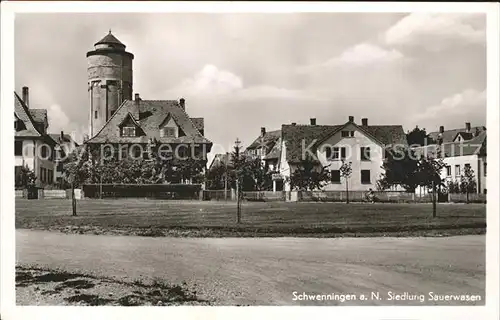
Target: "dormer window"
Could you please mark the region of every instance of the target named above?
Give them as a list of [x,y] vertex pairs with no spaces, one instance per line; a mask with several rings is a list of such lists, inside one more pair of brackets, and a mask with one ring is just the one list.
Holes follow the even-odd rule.
[[171,127],[165,127],[161,129],[160,134],[161,137],[176,137],[176,132],[175,128]]
[[122,136],[125,137],[135,137],[136,135],[136,128],[134,127],[129,127],[127,126],[122,128]]

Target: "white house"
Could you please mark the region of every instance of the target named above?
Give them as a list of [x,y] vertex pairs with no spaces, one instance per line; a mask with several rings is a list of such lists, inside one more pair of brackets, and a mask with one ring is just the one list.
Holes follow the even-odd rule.
[[36,185],[40,187],[54,183],[54,147],[56,143],[47,133],[48,124],[47,109],[29,109],[29,91],[28,87],[23,87],[22,95],[22,99],[14,92],[15,103],[14,116],[15,144],[15,170],[16,176],[21,167],[29,167],[37,175]]
[[[446,165],[441,174],[441,178],[448,182],[460,182],[466,166],[470,166],[474,173],[477,187],[477,193],[487,194],[487,186],[486,182],[487,168],[486,139],[486,127],[471,127],[470,123],[466,123],[464,129],[456,129],[445,131],[443,126],[441,126],[439,132],[433,132],[428,135],[435,142],[426,146],[415,148],[414,149],[418,154],[435,156],[438,150],[440,150],[443,161]],[[422,193],[428,192],[423,188],[417,188],[416,193]],[[438,143],[438,139],[441,139],[441,144]]]
[[341,125],[317,125],[315,119],[308,125],[300,125],[294,124],[282,126],[280,157],[278,161],[278,170],[285,183],[285,191],[291,190],[289,177],[308,153],[316,163],[318,168],[325,167],[331,174],[331,181],[325,186],[323,190],[346,190],[345,179],[341,178],[339,170],[343,160],[347,162],[351,162],[352,174],[348,181],[350,190],[360,191],[375,190],[383,171],[382,167],[384,156],[384,150],[392,146],[399,145],[407,146],[406,136],[401,125],[368,125],[368,119],[364,118],[361,125],[354,123],[354,117],[350,116],[349,121]]

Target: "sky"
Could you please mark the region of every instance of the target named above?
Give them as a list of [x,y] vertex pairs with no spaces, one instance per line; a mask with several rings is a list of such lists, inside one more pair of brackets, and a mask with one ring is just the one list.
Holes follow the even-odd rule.
[[246,147],[258,136],[262,126],[268,131],[280,129],[282,124],[308,124],[311,118],[317,118],[317,124],[344,124],[351,115],[359,124],[362,118],[368,118],[369,124],[403,125],[405,132],[417,126],[436,132],[441,124],[446,128],[463,128],[466,121],[473,125],[486,125],[486,16],[481,14],[315,13],[237,13],[233,14],[153,13],[52,13],[16,14],[15,23],[15,76],[16,90],[20,95],[22,86],[30,87],[30,108],[48,108],[50,132],[75,132],[78,140],[88,131],[87,69],[86,52],[110,30],[133,53],[134,93],[140,93],[141,99],[186,99],[186,110],[190,117],[205,117],[205,136],[215,144],[214,152],[230,151],[237,137]]

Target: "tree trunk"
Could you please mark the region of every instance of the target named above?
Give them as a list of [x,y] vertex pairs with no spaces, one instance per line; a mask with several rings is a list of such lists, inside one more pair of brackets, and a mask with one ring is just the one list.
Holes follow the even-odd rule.
[[435,184],[436,183],[432,182],[432,195],[433,211],[433,217],[434,219],[437,215],[436,208],[436,189]]
[[72,196],[72,215],[75,216],[77,215],[76,208],[76,204],[75,191],[74,184],[72,184],[71,192]]
[[237,205],[237,224],[240,224],[241,220],[241,212],[240,201],[241,197],[240,196],[240,192],[239,179],[237,179],[236,182],[236,187]]

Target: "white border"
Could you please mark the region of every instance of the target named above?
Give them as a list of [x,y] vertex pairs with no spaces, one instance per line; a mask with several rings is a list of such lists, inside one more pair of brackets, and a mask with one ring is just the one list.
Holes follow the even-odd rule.
[[[257,2],[94,2],[1,2],[1,135],[0,152],[1,174],[0,197],[1,209],[1,292],[1,319],[52,319],[63,318],[82,319],[97,318],[108,319],[167,318],[224,318],[228,319],[241,318],[277,318],[286,317],[287,319],[331,317],[341,318],[382,319],[499,319],[499,297],[499,215],[498,204],[499,186],[498,182],[499,172],[499,80],[499,5],[492,3],[372,3],[368,2],[356,3]],[[14,213],[13,170],[13,145],[12,118],[14,82],[14,14],[30,12],[204,12],[208,13],[223,12],[269,12],[279,13],[307,12],[487,12],[487,96],[488,160],[489,161],[487,218],[488,230],[486,237],[487,243],[487,257],[486,306],[481,307],[287,307],[138,307],[125,309],[117,307],[16,307],[14,285],[15,245]]]

